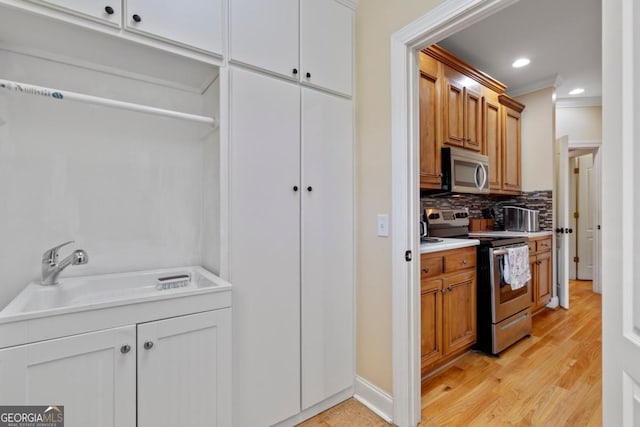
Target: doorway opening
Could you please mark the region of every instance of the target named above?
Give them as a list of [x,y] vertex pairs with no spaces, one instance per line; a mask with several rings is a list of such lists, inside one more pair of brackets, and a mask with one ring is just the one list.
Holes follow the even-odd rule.
[[417,424],[421,416],[420,384],[420,294],[419,253],[419,224],[418,219],[420,210],[419,187],[419,142],[418,51],[482,20],[516,2],[515,0],[498,0],[483,2],[472,0],[449,0],[393,35],[391,51],[392,135],[392,163],[393,195],[392,228],[398,231],[392,235],[393,315],[393,421],[400,426],[412,426]]

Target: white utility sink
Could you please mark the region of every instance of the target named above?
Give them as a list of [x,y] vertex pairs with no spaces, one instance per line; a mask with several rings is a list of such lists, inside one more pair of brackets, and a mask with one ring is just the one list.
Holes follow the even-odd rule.
[[[38,317],[62,313],[74,312],[149,301],[192,295],[230,288],[230,284],[201,267],[190,267],[101,275],[81,277],[61,278],[59,285],[44,286],[36,282],[29,283],[23,291],[0,312],[0,322],[4,318],[30,314]],[[188,276],[188,279],[175,279],[162,282],[158,279],[177,276]]]

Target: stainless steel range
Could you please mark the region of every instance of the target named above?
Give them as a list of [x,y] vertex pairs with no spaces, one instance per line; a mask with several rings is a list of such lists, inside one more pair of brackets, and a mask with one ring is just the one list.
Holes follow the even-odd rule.
[[[481,241],[477,251],[477,342],[475,348],[491,355],[496,355],[531,332],[531,315],[530,311],[532,290],[530,280],[523,285],[517,286],[510,276],[508,265],[510,255],[517,253],[526,256],[528,269],[528,242],[527,237],[509,238],[483,237],[473,237]],[[425,209],[423,217],[427,224],[428,234],[431,238],[438,237],[468,238],[469,216],[468,209],[433,209]]]

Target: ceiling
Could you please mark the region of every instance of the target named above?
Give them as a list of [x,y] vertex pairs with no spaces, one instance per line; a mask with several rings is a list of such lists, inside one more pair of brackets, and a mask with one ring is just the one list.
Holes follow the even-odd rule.
[[[601,105],[601,0],[521,0],[511,6],[438,43],[458,57],[507,85],[507,93],[514,97],[540,89],[555,86],[558,104]],[[528,66],[517,69],[511,66],[514,60],[524,55],[532,61]],[[568,92],[577,87],[585,88],[583,95],[571,96]]]

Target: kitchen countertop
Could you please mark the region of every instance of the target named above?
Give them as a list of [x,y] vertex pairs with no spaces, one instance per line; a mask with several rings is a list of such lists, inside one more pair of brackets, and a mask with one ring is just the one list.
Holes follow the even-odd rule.
[[496,231],[474,232],[470,232],[469,235],[471,237],[521,237],[534,238],[550,236],[554,235],[553,231],[547,231],[532,232],[510,231]]
[[442,242],[432,243],[420,243],[420,252],[421,254],[437,252],[446,250],[455,249],[479,245],[480,241],[479,240],[463,238],[458,239],[456,238],[439,238]]

